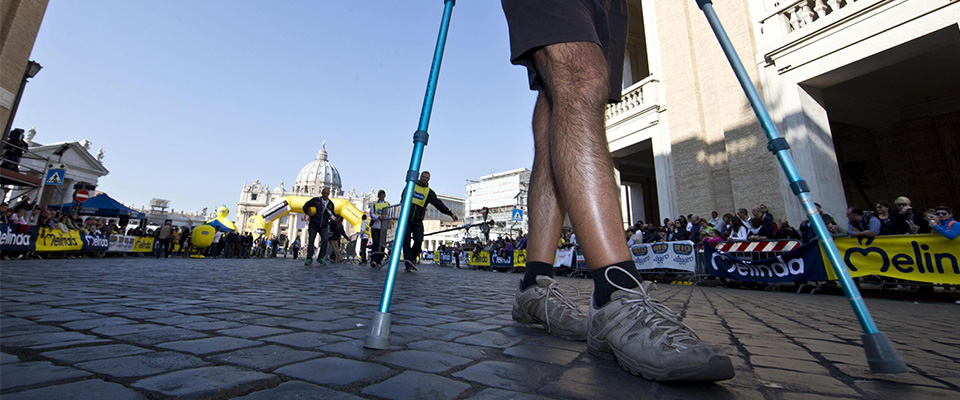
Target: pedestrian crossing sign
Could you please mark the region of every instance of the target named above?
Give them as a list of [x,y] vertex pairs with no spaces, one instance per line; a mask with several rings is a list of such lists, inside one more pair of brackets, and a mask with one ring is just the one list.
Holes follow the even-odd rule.
[[516,208],[512,210],[512,220],[515,221],[522,221],[523,219],[523,211],[520,209],[516,209]]
[[65,170],[63,169],[49,169],[45,178],[45,185],[62,185],[64,180]]

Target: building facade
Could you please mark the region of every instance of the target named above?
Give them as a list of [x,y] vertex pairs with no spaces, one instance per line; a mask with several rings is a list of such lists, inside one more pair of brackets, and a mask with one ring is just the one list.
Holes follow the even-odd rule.
[[[489,237],[495,240],[498,236],[507,237],[516,237],[529,231],[526,215],[530,176],[530,169],[522,168],[484,176],[478,181],[472,181],[466,185],[466,194],[464,207],[466,212],[465,223],[478,224],[483,222],[482,209],[487,207],[488,213],[487,218],[496,222],[490,228]],[[483,237],[481,230],[477,227],[468,232],[475,237]],[[513,220],[513,212],[517,208],[522,216],[520,221]]]
[[[48,4],[48,0],[21,0],[17,1],[0,1],[0,72],[0,104],[0,126],[7,126],[14,104],[21,90],[21,86],[26,68]],[[7,132],[1,132],[5,139]]]
[[[103,150],[99,149],[96,156],[90,153],[92,142],[84,139],[78,142],[63,142],[44,144],[34,142],[37,132],[32,128],[26,132],[25,139],[29,150],[22,155],[19,166],[20,172],[31,177],[39,178],[41,186],[35,189],[27,188],[3,189],[3,201],[11,201],[21,196],[28,196],[43,206],[60,204],[72,202],[74,193],[83,189],[91,191],[98,186],[100,178],[110,173],[103,164],[104,156]],[[47,170],[63,170],[63,174],[50,179],[46,177]]]
[[[906,195],[924,208],[938,204],[955,204],[960,195],[960,82],[955,76],[960,67],[960,2],[917,0],[737,0],[713,3],[716,10],[782,135],[791,143],[791,153],[814,198],[831,215],[842,216],[847,205],[871,209],[874,202]],[[766,204],[776,217],[785,216],[796,225],[805,216],[775,158],[767,150],[765,136],[697,3],[662,0],[629,0],[630,22],[622,102],[607,107],[606,124],[608,141],[621,186],[624,223],[658,221],[692,213],[724,212]]]

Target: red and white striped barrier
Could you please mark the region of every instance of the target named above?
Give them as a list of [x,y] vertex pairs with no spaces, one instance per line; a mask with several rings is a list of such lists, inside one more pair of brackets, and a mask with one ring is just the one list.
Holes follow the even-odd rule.
[[786,252],[800,246],[800,242],[793,240],[786,240],[782,241],[769,241],[747,242],[727,242],[719,243],[714,247],[724,252]]

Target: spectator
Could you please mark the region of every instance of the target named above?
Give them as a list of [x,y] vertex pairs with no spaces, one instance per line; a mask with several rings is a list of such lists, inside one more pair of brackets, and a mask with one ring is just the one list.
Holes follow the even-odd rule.
[[745,208],[741,208],[737,210],[737,214],[736,216],[741,220],[741,224],[740,225],[745,227],[750,225],[749,224],[749,217],[748,212]]
[[4,209],[0,218],[0,224],[7,225],[14,225],[14,214],[15,216],[14,210],[9,208],[4,204]]
[[718,243],[723,241],[723,239],[720,235],[720,231],[716,229],[712,229],[707,231],[706,235],[703,240],[704,243],[713,244]]
[[211,244],[209,247],[209,255],[214,259],[218,257],[219,253],[219,248],[218,246],[223,234],[219,226],[215,226],[215,231],[213,239]]
[[914,234],[923,233],[930,233],[931,229],[924,219],[922,213],[912,208],[911,200],[905,196],[901,196],[895,200],[894,204],[898,210],[901,219],[906,222],[909,227],[909,232]]
[[772,231],[765,225],[761,217],[751,218],[750,223],[753,229],[750,230],[751,234],[747,237],[751,241],[767,240],[773,237]]
[[7,135],[6,141],[2,155],[2,161],[0,161],[0,168],[8,169],[19,172],[19,168],[20,160],[25,151],[27,151],[29,146],[27,142],[23,139],[24,130],[20,128],[14,128]]
[[952,240],[957,238],[960,233],[960,223],[959,223],[953,219],[952,208],[945,206],[939,206],[935,208],[935,218],[928,219],[928,225],[931,227],[932,231]]
[[691,215],[689,223],[691,224],[688,230],[690,234],[689,239],[695,243],[699,243],[701,236],[701,231],[702,227],[700,217],[697,215]]
[[299,238],[300,237],[298,237],[291,243],[290,248],[293,254],[293,259],[298,259],[299,253],[301,246],[301,242]]
[[732,220],[735,218],[733,214],[729,213],[723,214],[723,219],[721,225],[717,227],[721,232],[721,236],[725,239],[729,239],[732,224]]
[[724,222],[724,221],[719,215],[717,211],[712,211],[711,214],[711,218],[708,222],[709,225],[714,227],[715,228],[722,230],[722,226]]
[[192,249],[191,231],[189,227],[185,226],[181,228],[179,240],[179,254],[182,255],[186,254],[189,255]]
[[860,209],[855,207],[847,208],[848,227],[847,231],[851,237],[877,237],[881,227],[880,221],[876,217],[869,213],[865,213]]
[[765,204],[760,204],[759,206],[761,213],[761,217],[763,221],[764,226],[768,228],[774,234],[777,232],[778,228],[777,224],[774,222],[774,218],[770,212]]
[[[743,220],[740,218],[732,218],[731,223],[730,234],[728,240],[733,241],[748,241],[748,230],[743,224]],[[740,209],[743,210],[745,213],[745,209]]]
[[781,218],[779,222],[779,228],[774,235],[774,239],[792,239],[801,240],[801,234],[794,228],[793,228],[785,218]]
[[909,232],[909,226],[906,222],[902,220],[898,212],[892,212],[892,206],[888,201],[880,200],[875,204],[876,216],[881,225],[878,235],[892,235],[905,234]]
[[165,258],[169,258],[172,250],[172,246],[173,230],[172,221],[168,220],[157,230],[156,238],[158,241],[158,245],[156,249],[156,258],[160,259],[161,255]]

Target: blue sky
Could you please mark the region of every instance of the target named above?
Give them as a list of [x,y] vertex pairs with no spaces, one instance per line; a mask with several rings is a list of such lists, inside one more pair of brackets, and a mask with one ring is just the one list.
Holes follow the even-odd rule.
[[[36,141],[44,143],[89,139],[92,153],[102,146],[109,175],[101,179],[99,189],[127,204],[145,204],[152,198],[169,199],[176,210],[198,210],[227,204],[233,217],[241,186],[257,179],[273,188],[281,181],[290,189],[300,168],[313,159],[325,139],[331,161],[340,172],[345,190],[387,189],[389,201],[398,200],[408,165],[443,7],[442,1],[185,1],[100,0],[92,2],[53,0],[49,5],[31,57],[45,68],[27,84],[14,126],[38,129]],[[422,169],[432,171],[431,185],[438,193],[463,197],[465,179],[532,165],[530,119],[535,93],[528,90],[525,69],[509,64],[508,32],[499,1],[460,0],[454,8]]]

